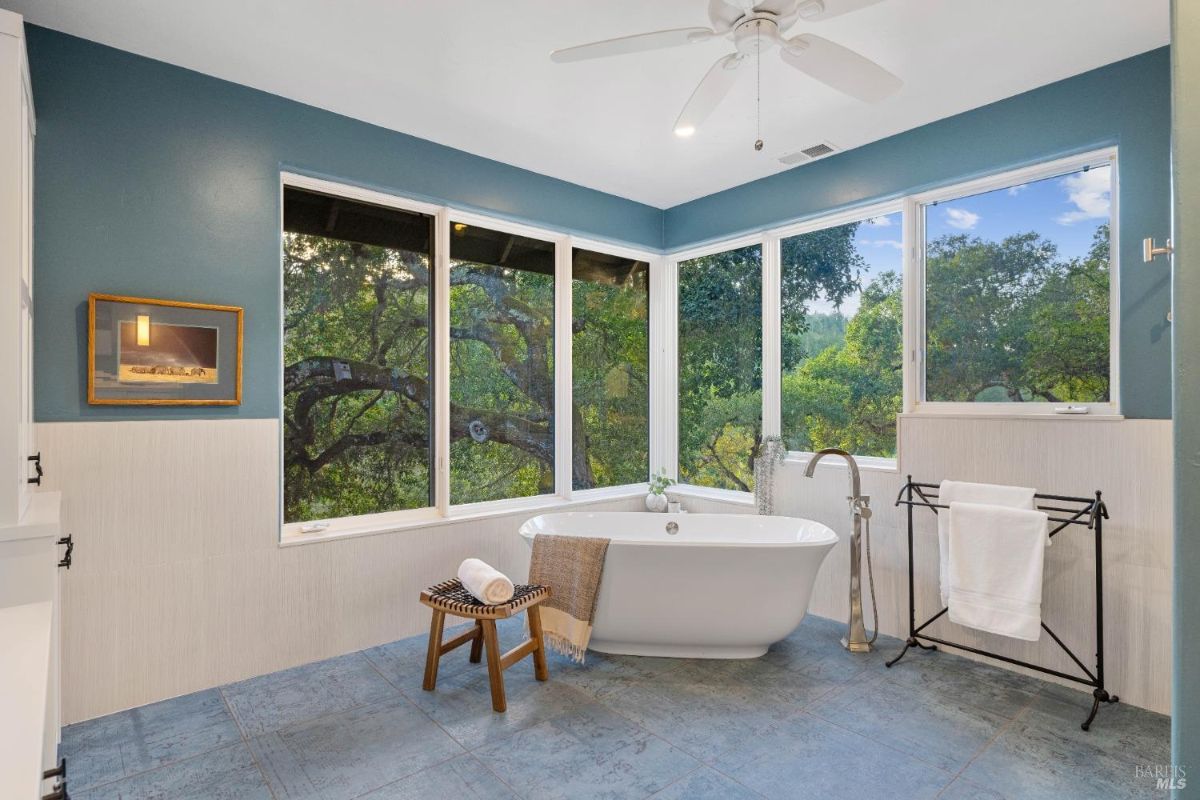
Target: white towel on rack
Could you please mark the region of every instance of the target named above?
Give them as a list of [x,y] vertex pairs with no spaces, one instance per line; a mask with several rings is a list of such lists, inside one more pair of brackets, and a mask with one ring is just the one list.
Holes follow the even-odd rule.
[[949,504],[949,617],[952,622],[984,631],[1029,641],[1040,639],[1043,567],[1045,550],[1048,543],[1047,514],[1038,510],[954,501]]
[[[940,483],[937,504],[947,506],[955,502],[986,504],[1033,510],[1035,489],[1030,488],[945,480]],[[950,516],[946,508],[938,509],[939,581],[942,605],[947,605],[949,601],[949,546]]]

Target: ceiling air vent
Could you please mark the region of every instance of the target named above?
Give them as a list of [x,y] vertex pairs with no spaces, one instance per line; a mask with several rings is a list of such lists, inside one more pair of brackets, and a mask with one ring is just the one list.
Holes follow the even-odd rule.
[[836,150],[829,142],[823,142],[818,144],[801,150],[804,155],[811,159],[818,158],[832,153]]
[[778,159],[780,163],[791,166],[828,155],[836,151],[836,148],[828,142],[823,142],[804,149],[787,154]]

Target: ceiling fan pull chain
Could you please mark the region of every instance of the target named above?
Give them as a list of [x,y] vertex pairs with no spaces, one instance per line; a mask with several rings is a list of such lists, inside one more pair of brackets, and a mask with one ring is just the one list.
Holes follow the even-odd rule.
[[764,145],[761,135],[761,31],[762,21],[758,20],[755,27],[756,39],[756,51],[755,55],[756,61],[756,140],[754,144],[754,148],[756,152],[761,151]]

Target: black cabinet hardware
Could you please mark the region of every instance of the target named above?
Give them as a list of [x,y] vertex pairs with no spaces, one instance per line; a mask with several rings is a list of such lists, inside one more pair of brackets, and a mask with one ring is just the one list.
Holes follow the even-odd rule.
[[40,451],[36,454],[28,457],[28,461],[33,463],[36,473],[36,477],[27,478],[27,483],[40,486],[42,478],[44,474],[43,468],[41,462],[41,454]]
[[64,567],[68,569],[71,567],[73,558],[73,539],[72,535],[68,535],[57,540],[57,545],[66,545],[66,550],[62,558],[58,563],[58,567],[62,568]]
[[65,780],[67,772],[67,758],[61,757],[58,767],[47,770],[43,773],[43,779],[48,779],[61,776]]

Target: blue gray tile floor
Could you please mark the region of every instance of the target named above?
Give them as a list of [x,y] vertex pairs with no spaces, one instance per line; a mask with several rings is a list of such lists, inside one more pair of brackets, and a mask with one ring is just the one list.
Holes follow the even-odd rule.
[[[876,653],[852,656],[839,646],[840,624],[810,616],[795,633],[760,659],[739,662],[589,655],[586,667],[552,656],[550,682],[535,682],[528,658],[507,671],[508,713],[492,713],[485,667],[468,663],[465,649],[444,657],[436,693],[421,691],[426,638],[420,636],[70,726],[62,734],[72,797],[78,800],[258,800],[446,800],[529,798],[651,798],[679,800],[786,798],[1054,800],[1165,797],[1144,767],[1169,764],[1169,718],[1120,704],[1104,707],[1090,733],[1078,729],[1091,696],[946,653],[911,652],[890,671],[882,665],[901,645],[882,636]],[[500,626],[504,646],[512,646],[523,633],[514,619]]]

